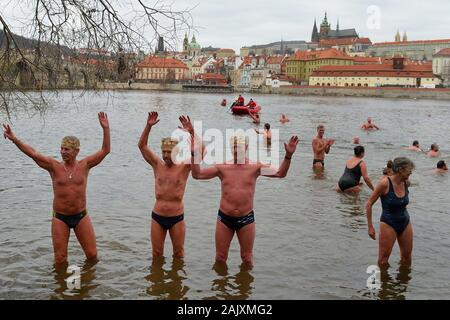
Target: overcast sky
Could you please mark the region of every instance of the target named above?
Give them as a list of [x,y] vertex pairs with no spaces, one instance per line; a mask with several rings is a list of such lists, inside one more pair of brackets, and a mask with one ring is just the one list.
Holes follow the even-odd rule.
[[[368,37],[374,42],[393,41],[397,29],[407,32],[409,40],[435,39],[450,39],[450,0],[348,0],[344,1],[320,0],[200,0],[177,0],[172,2],[175,9],[180,9],[196,7],[191,11],[196,28],[195,33],[197,40],[203,47],[208,46],[236,49],[237,53],[240,47],[277,41],[281,39],[288,40],[310,40],[314,17],[320,25],[326,10],[328,13],[328,20],[334,30],[338,18],[341,29],[355,28],[361,37]],[[23,7],[30,7],[30,0],[0,0],[0,12],[11,22],[24,17]],[[17,2],[21,3],[22,9],[18,9]],[[179,34],[181,42],[185,34]]]

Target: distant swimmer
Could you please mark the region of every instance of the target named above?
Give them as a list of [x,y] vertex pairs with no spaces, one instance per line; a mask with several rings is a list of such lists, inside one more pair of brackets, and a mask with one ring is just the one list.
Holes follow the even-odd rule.
[[332,145],[334,144],[335,140],[333,139],[328,140],[323,138],[325,132],[325,128],[322,124],[317,127],[317,136],[312,140],[313,156],[314,154],[313,164],[313,168],[322,170],[324,168],[324,164],[325,154],[328,154]]
[[14,143],[20,150],[35,161],[38,166],[48,171],[52,180],[54,197],[51,230],[54,252],[55,264],[61,266],[67,263],[69,237],[71,228],[73,229],[87,259],[92,260],[97,260],[96,238],[91,220],[86,207],[86,195],[88,176],[91,169],[101,163],[110,152],[110,131],[108,118],[106,113],[100,111],[98,118],[103,131],[103,142],[100,150],[80,160],[76,159],[80,149],[80,140],[73,136],[67,136],[62,139],[60,150],[62,161],[58,161],[52,157],[43,155],[16,137],[9,125],[4,125],[4,136]]
[[373,123],[371,118],[370,117],[366,120],[368,121],[362,125],[361,128],[362,129],[367,131],[374,130],[379,130],[379,127]]
[[444,160],[440,160],[439,162],[438,160],[437,166],[435,170],[436,173],[446,173],[448,170],[447,166]]
[[410,146],[405,149],[413,151],[421,152],[423,151],[420,147],[419,142],[418,140],[414,140],[411,146]]
[[368,234],[372,239],[376,240],[375,229],[372,222],[372,208],[376,201],[381,197],[382,213],[380,221],[378,266],[382,267],[387,267],[389,258],[393,247],[397,240],[400,246],[401,262],[402,265],[410,266],[413,244],[413,230],[407,208],[409,201],[409,193],[407,181],[414,168],[414,163],[407,158],[402,157],[394,159],[393,164],[393,175],[384,177],[376,187],[366,204],[366,210],[368,226]]
[[372,183],[368,175],[366,163],[362,160],[365,154],[365,150],[363,146],[356,146],[354,149],[354,156],[347,160],[345,170],[342,176],[339,181],[337,190],[343,192],[348,192],[352,193],[361,191],[360,182],[362,176],[368,187],[372,190],[374,190]]
[[430,148],[430,149],[427,154],[428,157],[438,157],[440,155],[439,146],[437,144],[433,143]]
[[[148,146],[148,139],[151,130],[159,121],[157,112],[149,112],[146,125],[141,135],[138,146],[145,161],[150,164],[153,170],[155,181],[155,203],[151,215],[150,233],[152,246],[152,254],[154,258],[163,256],[165,239],[168,231],[172,242],[173,252],[174,257],[184,257],[184,245],[186,229],[184,219],[184,206],[183,199],[187,182],[191,169],[190,163],[174,163],[172,160],[174,156],[172,153],[178,142],[170,137],[162,139],[161,143],[162,159]],[[184,130],[190,134],[192,140],[194,135],[193,127],[189,118],[183,116],[179,118]]]
[[264,142],[265,142],[267,146],[271,146],[272,132],[270,128],[270,124],[268,123],[267,122],[264,126],[264,130],[261,130],[255,129],[256,133],[261,134],[264,136]]
[[261,121],[259,113],[254,113],[256,114],[249,113],[249,115],[252,119],[254,121],[251,121],[255,124],[260,124]]
[[[249,266],[253,266],[253,248],[255,237],[255,225],[254,200],[256,185],[256,181],[259,176],[264,176],[272,178],[283,178],[287,175],[291,162],[292,157],[296,149],[299,140],[297,136],[292,136],[288,143],[284,144],[286,153],[282,162],[279,168],[274,168],[259,162],[253,163],[247,158],[248,142],[244,136],[234,136],[230,138],[231,149],[233,156],[233,161],[222,164],[216,164],[202,169],[199,164],[192,160],[192,175],[194,179],[206,180],[215,178],[219,178],[221,182],[221,195],[220,204],[217,217],[215,238],[216,248],[216,263],[226,263],[231,242],[236,233],[240,246],[240,253],[243,263]],[[195,147],[191,144],[191,154],[194,158],[196,152]],[[280,219],[279,215],[273,219]]]
[[289,119],[285,114],[282,114],[280,120],[281,123],[284,124],[291,121]]
[[360,138],[356,136],[357,137],[353,137],[352,142],[354,144],[359,145],[360,143]]

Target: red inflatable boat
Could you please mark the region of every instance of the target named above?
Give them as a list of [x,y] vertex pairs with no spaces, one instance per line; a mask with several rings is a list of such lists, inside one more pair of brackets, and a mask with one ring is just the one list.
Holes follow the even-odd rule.
[[246,106],[233,106],[231,109],[231,110],[233,114],[244,115],[251,113],[253,114],[257,113],[261,111],[261,108],[258,104],[256,107],[252,108],[250,108]]

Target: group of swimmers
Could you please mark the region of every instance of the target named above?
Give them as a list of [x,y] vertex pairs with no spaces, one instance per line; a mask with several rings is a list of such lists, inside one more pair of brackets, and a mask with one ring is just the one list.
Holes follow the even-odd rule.
[[[179,118],[183,128],[191,137],[191,158],[189,162],[174,163],[172,152],[179,141],[165,137],[161,142],[162,160],[148,145],[148,140],[151,130],[159,121],[157,111],[148,114],[146,125],[137,144],[143,157],[153,169],[155,180],[155,202],[151,216],[151,240],[153,257],[163,256],[164,250],[164,241],[168,232],[172,241],[173,253],[174,257],[184,257],[185,224],[183,199],[189,174],[195,179],[205,180],[217,177],[221,182],[222,193],[216,222],[216,263],[226,263],[230,244],[235,234],[239,240],[242,263],[253,266],[253,247],[255,236],[255,222],[253,204],[257,177],[283,178],[287,175],[293,155],[299,141],[298,136],[292,136],[285,145],[285,156],[279,168],[274,168],[259,162],[255,163],[250,162],[247,156],[248,142],[243,136],[235,136],[230,140],[233,156],[233,161],[204,168],[199,165],[205,154],[205,149],[199,138],[195,134],[190,118],[185,116]],[[4,137],[10,140],[24,153],[35,161],[37,165],[49,172],[53,183],[54,200],[53,202],[52,237],[56,265],[67,265],[68,243],[71,228],[73,229],[88,260],[97,260],[96,240],[94,230],[86,208],[86,189],[89,170],[98,165],[109,153],[111,149],[109,122],[106,113],[100,112],[98,116],[103,132],[103,144],[99,151],[81,160],[77,160],[81,142],[76,137],[70,136],[63,138],[60,150],[62,162],[41,154],[17,138],[9,125],[3,125]]]
[[[386,267],[396,240],[400,244],[401,264],[409,266],[411,262],[411,258],[413,243],[413,231],[407,207],[409,200],[409,177],[415,167],[413,162],[405,157],[399,157],[393,160],[389,160],[383,172],[383,176],[375,187],[368,175],[367,167],[363,159],[365,154],[365,148],[361,146],[359,137],[353,137],[353,143],[358,145],[354,147],[354,155],[347,160],[344,172],[338,182],[337,191],[350,193],[361,192],[361,176],[372,192],[366,204],[366,210],[369,236],[375,240],[376,238],[372,220],[372,206],[380,197],[382,206],[382,213],[380,221],[378,263],[380,267]],[[320,170],[324,169],[324,158],[329,152],[334,140],[327,140],[323,138],[325,128],[320,124],[317,128],[318,135],[313,139],[312,144],[314,154],[313,167]],[[380,130],[373,122],[370,117],[360,128],[367,131]],[[437,144],[433,144],[427,154],[430,158],[439,156],[439,149]],[[442,173],[448,170],[444,160],[440,160],[437,164],[436,172]],[[412,146],[405,149],[416,151],[421,151],[418,141],[414,141]]]
[[[279,168],[273,168],[259,162],[253,163],[247,158],[248,141],[242,136],[233,136],[230,142],[233,155],[233,161],[204,168],[199,165],[205,154],[205,149],[188,116],[180,116],[181,128],[190,135],[191,143],[191,158],[189,162],[174,164],[172,151],[179,141],[165,137],[161,142],[162,159],[148,146],[148,140],[151,130],[159,121],[157,112],[149,112],[146,124],[137,145],[145,161],[152,167],[155,180],[155,202],[151,215],[151,233],[152,255],[156,257],[164,255],[164,242],[168,232],[172,242],[173,256],[184,257],[185,224],[183,199],[189,174],[195,179],[203,180],[220,178],[222,190],[215,231],[216,263],[223,263],[227,261],[230,245],[235,233],[240,243],[240,253],[243,263],[252,265],[255,230],[254,200],[256,181],[259,176],[274,178],[282,178],[286,177],[299,140],[298,136],[292,136],[285,145],[285,156]],[[100,112],[98,118],[103,131],[103,144],[99,151],[81,160],[77,160],[81,142],[76,137],[70,136],[63,138],[60,151],[62,162],[41,154],[17,138],[9,125],[4,125],[4,136],[11,141],[24,153],[35,161],[37,165],[49,172],[52,179],[54,196],[53,205],[52,234],[55,262],[59,264],[67,263],[67,249],[70,232],[73,228],[87,259],[97,259],[96,239],[93,227],[86,208],[86,189],[89,170],[101,163],[111,150],[109,122],[106,113]],[[347,160],[345,170],[338,183],[338,190],[345,192],[359,192],[361,176],[373,192],[366,204],[369,237],[376,240],[375,231],[372,221],[372,206],[380,197],[383,210],[380,223],[378,264],[383,267],[387,263],[395,241],[399,241],[402,263],[410,265],[412,248],[412,229],[407,208],[409,201],[409,178],[414,168],[413,162],[404,157],[394,159],[390,164],[390,171],[374,186],[368,175],[367,167],[363,160],[365,152],[364,146],[359,145],[354,148],[354,156]],[[317,135],[312,139],[313,159],[313,169],[324,170],[326,156],[336,140],[324,138],[325,128],[322,124],[317,129]],[[258,134],[263,134],[267,140],[271,140],[270,124],[266,124],[264,131],[256,130]],[[365,130],[380,129],[369,118],[367,123],[361,127]]]

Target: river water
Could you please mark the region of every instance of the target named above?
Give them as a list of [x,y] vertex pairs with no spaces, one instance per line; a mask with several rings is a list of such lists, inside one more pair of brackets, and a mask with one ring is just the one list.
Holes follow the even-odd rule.
[[[448,299],[450,295],[450,223],[449,176],[433,173],[437,160],[401,149],[417,138],[425,149],[435,142],[441,146],[442,158],[450,161],[449,121],[450,102],[427,100],[399,100],[335,97],[302,97],[267,95],[252,96],[262,107],[262,122],[268,122],[279,131],[281,142],[294,135],[301,139],[287,177],[283,179],[259,178],[255,197],[256,237],[254,252],[255,267],[251,270],[241,268],[238,241],[233,239],[227,268],[214,268],[214,230],[220,195],[220,180],[198,181],[189,178],[185,196],[186,256],[184,260],[173,260],[170,240],[166,240],[165,260],[152,261],[149,234],[150,213],[154,203],[154,178],[150,167],[141,157],[137,144],[149,111],[158,111],[161,121],[152,130],[149,143],[159,155],[160,139],[171,134],[179,124],[178,115],[185,114],[196,120],[203,120],[203,129],[254,128],[249,118],[232,116],[220,103],[223,97],[230,101],[234,97],[211,94],[124,91],[111,93],[87,93],[72,99],[77,92],[62,92],[52,99],[44,116],[18,110],[13,116],[12,125],[17,136],[43,153],[60,159],[59,144],[64,135],[77,135],[81,141],[80,158],[100,149],[102,136],[96,113],[103,110],[109,114],[112,139],[112,152],[99,166],[91,170],[87,191],[88,207],[95,228],[100,261],[95,264],[86,263],[81,248],[72,232],[69,245],[69,263],[81,267],[81,290],[68,290],[65,281],[67,274],[54,270],[50,228],[51,222],[52,190],[50,176],[5,139],[0,144],[0,299]],[[366,269],[377,262],[378,243],[368,238],[364,205],[370,194],[367,186],[359,196],[348,196],[336,193],[334,188],[353,149],[351,138],[358,135],[366,149],[366,161],[372,180],[377,181],[387,160],[399,156],[409,156],[417,165],[411,179],[409,210],[414,228],[413,266],[410,271],[399,267],[399,248],[395,246],[390,260],[391,268],[382,276],[382,290],[368,291]],[[319,123],[326,125],[326,136],[337,140],[327,157],[325,174],[318,176],[312,171],[311,140]],[[364,133],[358,128],[369,115],[382,128],[378,132]],[[377,232],[381,208],[380,201],[374,207],[374,221]],[[286,113],[292,121],[284,126],[277,122],[281,113]],[[0,122],[6,122],[6,114],[1,113]],[[285,154],[280,143],[280,155]]]

